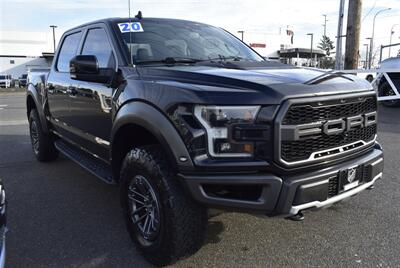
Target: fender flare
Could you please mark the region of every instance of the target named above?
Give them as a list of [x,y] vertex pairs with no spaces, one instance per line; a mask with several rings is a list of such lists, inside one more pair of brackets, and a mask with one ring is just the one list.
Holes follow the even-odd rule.
[[[154,137],[158,140],[165,151],[169,159],[173,161],[179,171],[187,171],[193,169],[193,163],[189,153],[181,137],[171,122],[166,117],[164,114],[152,106],[143,102],[137,101],[130,102],[122,106],[118,111],[115,117],[111,133],[111,140],[110,144],[111,148],[111,155],[113,155],[113,146],[114,138],[119,129],[125,125],[130,124],[134,124],[142,127],[154,135]],[[179,160],[184,156],[187,160],[183,162]]]
[[[44,112],[44,104],[42,103],[42,99],[40,94],[39,94],[37,90],[32,84],[28,84],[27,90],[26,103],[26,107],[28,111],[27,103],[28,105],[28,98],[29,96],[33,98],[39,117],[42,129],[45,133],[49,133],[49,129],[48,125]],[[29,114],[27,114],[28,118],[29,120]]]

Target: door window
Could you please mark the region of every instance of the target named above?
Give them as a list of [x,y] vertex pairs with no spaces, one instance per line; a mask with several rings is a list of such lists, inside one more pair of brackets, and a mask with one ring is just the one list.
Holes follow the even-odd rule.
[[97,28],[89,30],[82,50],[82,55],[92,55],[96,56],[99,64],[99,68],[115,68],[116,64],[114,54],[111,46],[107,37],[107,34],[105,30],[101,28]]
[[61,47],[57,63],[57,70],[60,72],[69,72],[69,63],[71,59],[75,56],[79,45],[79,42],[81,38],[81,32],[76,32],[78,33],[71,34],[65,37],[65,38]]

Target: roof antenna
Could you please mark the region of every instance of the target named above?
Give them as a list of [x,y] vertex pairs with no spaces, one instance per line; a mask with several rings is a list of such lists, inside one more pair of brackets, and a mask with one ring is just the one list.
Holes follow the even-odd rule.
[[128,13],[129,21],[131,18],[131,13],[130,0],[128,0]]
[[135,15],[135,19],[136,18],[140,20],[142,19],[142,12],[140,11],[139,10],[137,15]]
[[[128,47],[130,56],[131,62],[133,65],[132,50],[132,34],[133,33],[129,32],[129,43]],[[131,28],[132,19],[131,21],[131,0],[128,0],[128,8],[129,24]]]

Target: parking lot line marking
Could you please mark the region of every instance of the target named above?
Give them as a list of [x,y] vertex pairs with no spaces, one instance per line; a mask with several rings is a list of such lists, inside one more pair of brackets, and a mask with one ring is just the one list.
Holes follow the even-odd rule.
[[0,107],[7,107],[9,105],[5,104],[0,104]]
[[9,126],[20,125],[24,125],[28,124],[28,121],[26,120],[13,120],[11,121],[0,121],[0,126]]

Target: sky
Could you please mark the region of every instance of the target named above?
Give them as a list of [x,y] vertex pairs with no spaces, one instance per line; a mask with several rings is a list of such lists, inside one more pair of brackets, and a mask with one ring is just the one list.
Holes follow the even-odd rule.
[[[193,20],[221,27],[235,33],[239,30],[259,33],[278,33],[280,28],[285,29],[288,24],[294,28],[294,42],[296,47],[310,47],[310,38],[306,33],[314,33],[315,47],[322,35],[324,18],[323,14],[327,14],[327,36],[334,40],[336,35],[339,5],[340,0],[202,0],[131,0],[131,14],[136,14],[140,9],[145,17],[161,17]],[[58,25],[56,38],[60,37],[62,32],[77,25],[97,19],[109,17],[128,17],[128,0],[98,0],[94,1],[84,0],[0,0],[0,31],[35,31],[42,32],[51,31],[49,25],[53,24]],[[400,23],[400,0],[363,0],[361,39],[361,45],[367,42],[366,38],[371,36],[373,18],[377,11],[391,6],[392,10],[381,13],[376,19],[375,46],[389,43],[391,28],[394,24]],[[393,43],[400,42],[400,25],[394,27]],[[346,24],[347,14],[345,14],[345,26]],[[345,6],[347,10],[348,0],[347,0]]]

